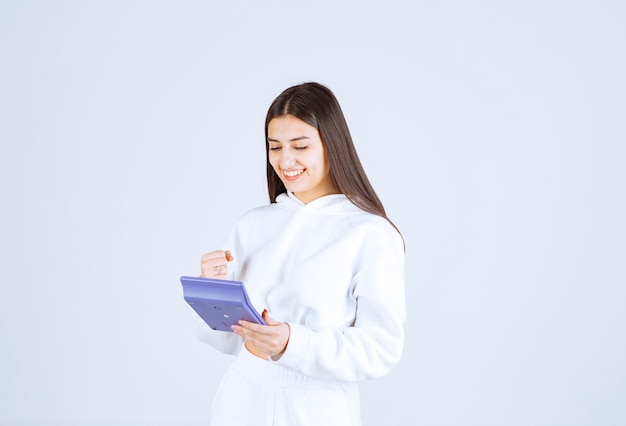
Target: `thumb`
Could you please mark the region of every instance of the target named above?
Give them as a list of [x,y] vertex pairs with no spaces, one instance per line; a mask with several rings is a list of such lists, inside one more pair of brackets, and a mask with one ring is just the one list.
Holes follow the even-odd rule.
[[225,250],[225,257],[227,262],[229,262],[233,260],[234,259],[230,251],[229,250]]
[[271,326],[280,324],[280,323],[271,318],[267,310],[268,309],[264,309],[262,316],[266,323]]

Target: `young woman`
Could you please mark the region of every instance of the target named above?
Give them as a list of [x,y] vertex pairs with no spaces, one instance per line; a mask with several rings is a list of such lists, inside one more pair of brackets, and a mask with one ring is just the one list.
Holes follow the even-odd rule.
[[235,425],[342,425],[361,425],[358,382],[379,377],[389,372],[399,361],[403,349],[405,312],[404,243],[400,233],[388,218],[360,163],[339,103],[329,89],[317,83],[305,83],[287,89],[276,98],[268,110],[265,125],[267,152],[267,176],[270,204],[252,210],[240,217],[222,249],[202,255],[200,276],[244,281],[252,304],[263,313],[267,326],[244,322],[232,327],[234,333],[214,331],[198,320],[198,337],[219,350],[238,356],[223,378],[211,411],[211,424],[216,426]]

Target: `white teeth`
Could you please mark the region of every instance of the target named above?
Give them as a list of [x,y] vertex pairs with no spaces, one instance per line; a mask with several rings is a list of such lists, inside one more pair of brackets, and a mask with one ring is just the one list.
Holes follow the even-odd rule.
[[284,174],[289,177],[294,177],[303,173],[303,170],[296,170],[294,171],[284,171]]

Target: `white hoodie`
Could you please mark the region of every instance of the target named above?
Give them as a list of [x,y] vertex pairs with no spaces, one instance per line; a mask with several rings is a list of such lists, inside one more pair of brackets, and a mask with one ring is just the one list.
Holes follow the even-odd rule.
[[[228,265],[228,279],[244,282],[252,303],[260,313],[266,308],[273,319],[290,324],[290,336],[286,350],[276,363],[305,375],[325,380],[355,382],[382,376],[392,369],[400,359],[404,343],[405,296],[404,247],[402,238],[387,220],[359,209],[342,194],[327,195],[305,205],[291,193],[278,195],[276,203],[250,210],[238,220],[223,249],[230,250],[234,258]],[[238,354],[242,344],[241,338],[233,333],[214,331],[199,320],[197,337],[225,353]]]

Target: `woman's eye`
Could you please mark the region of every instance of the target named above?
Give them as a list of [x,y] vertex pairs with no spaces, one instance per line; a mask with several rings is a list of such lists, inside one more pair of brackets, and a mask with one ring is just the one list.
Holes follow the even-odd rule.
[[271,151],[276,151],[280,150],[281,147],[273,146],[275,147],[270,146],[269,149]]
[[301,151],[301,150],[305,150],[305,149],[309,147],[307,146],[297,146],[299,147],[294,147],[294,149]]

